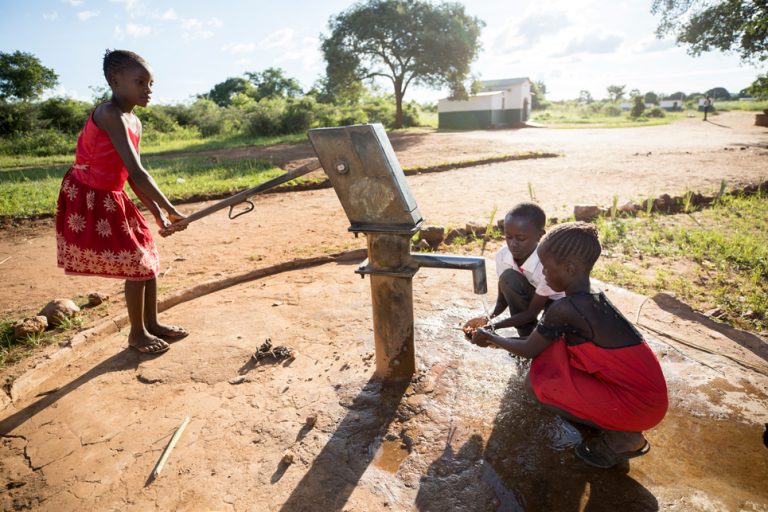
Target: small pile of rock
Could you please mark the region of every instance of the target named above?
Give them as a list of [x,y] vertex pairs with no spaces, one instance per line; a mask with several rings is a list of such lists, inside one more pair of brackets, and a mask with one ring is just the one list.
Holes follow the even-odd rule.
[[[37,315],[33,317],[24,318],[18,321],[13,326],[15,339],[24,339],[29,337],[38,335],[50,328],[58,327],[67,321],[75,317],[80,313],[81,309],[73,300],[60,298],[51,301],[43,307]],[[90,292],[88,295],[88,302],[81,307],[86,308],[94,307],[101,304],[109,299],[108,295],[98,292]]]

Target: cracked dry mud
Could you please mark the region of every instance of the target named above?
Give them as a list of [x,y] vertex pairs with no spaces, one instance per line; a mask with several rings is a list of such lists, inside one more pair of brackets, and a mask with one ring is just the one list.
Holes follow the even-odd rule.
[[[145,357],[127,349],[126,330],[81,344],[73,357],[34,390],[0,411],[0,510],[69,510],[398,511],[573,510],[767,510],[768,465],[761,436],[768,409],[768,355],[765,340],[711,322],[667,296],[643,298],[608,287],[611,299],[628,317],[639,321],[669,380],[671,409],[667,418],[647,435],[654,448],[624,471],[595,471],[578,462],[571,449],[584,432],[533,407],[521,391],[519,368],[506,353],[469,346],[456,326],[483,309],[468,272],[421,268],[413,280],[417,373],[408,387],[384,389],[372,377],[374,367],[369,281],[354,274],[355,261],[296,270],[248,282],[177,305],[162,316],[192,333],[160,357]],[[622,130],[545,130],[435,134],[445,146],[401,146],[402,159],[439,152],[445,161],[447,148],[490,148],[504,152],[529,149],[563,150],[567,155],[558,159],[509,163],[408,178],[423,215],[430,221],[456,224],[482,219],[492,208],[527,199],[529,179],[550,216],[587,200],[607,205],[615,192],[630,200],[653,182],[657,193],[717,186],[726,175],[749,183],[760,179],[768,161],[768,131],[749,126],[746,116],[728,113],[715,119],[728,129],[693,120],[669,127]],[[365,244],[346,233],[347,222],[331,190],[259,197],[255,212],[234,222],[213,216],[160,243],[167,273],[161,280],[161,294],[278,262]],[[0,249],[13,256],[1,269],[9,279],[0,294],[6,312],[34,308],[37,298],[98,289],[103,280],[59,277],[49,234],[39,225],[21,233],[3,233]],[[250,357],[266,338],[299,351],[296,360],[253,366]],[[157,480],[147,479],[175,429],[186,415],[192,419]],[[701,352],[656,334],[659,330],[731,357]],[[117,299],[99,310],[106,317],[123,312]],[[658,156],[639,161],[633,155],[642,145]],[[745,145],[746,150],[721,151],[726,145]],[[234,386],[230,381],[240,375],[248,378]]]

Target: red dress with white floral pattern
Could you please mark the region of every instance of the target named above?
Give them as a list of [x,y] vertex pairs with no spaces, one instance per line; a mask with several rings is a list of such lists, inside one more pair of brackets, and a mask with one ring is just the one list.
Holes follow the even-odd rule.
[[[57,261],[67,274],[104,276],[137,281],[152,279],[157,276],[159,268],[159,255],[147,222],[123,189],[129,173],[107,134],[95,124],[91,115],[78,139],[75,165],[67,171],[63,179],[58,199],[56,215]],[[139,134],[128,129],[130,140],[137,152],[139,147]]]

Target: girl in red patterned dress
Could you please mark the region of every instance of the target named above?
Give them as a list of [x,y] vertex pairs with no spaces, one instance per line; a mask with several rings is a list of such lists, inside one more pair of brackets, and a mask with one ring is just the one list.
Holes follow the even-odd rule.
[[610,303],[603,292],[591,292],[589,274],[601,251],[597,230],[593,225],[581,222],[561,224],[551,230],[538,246],[538,254],[543,265],[546,282],[554,291],[564,291],[566,296],[551,305],[528,339],[503,337],[480,328],[475,333],[471,341],[480,346],[496,345],[516,355],[533,359],[526,383],[533,397],[544,407],[569,420],[602,430],[599,436],[581,443],[576,448],[576,455],[591,466],[608,468],[649,452],[650,445],[641,432],[657,425],[665,415],[668,405],[666,382],[656,357],[641,336],[625,317]]
[[147,222],[123,189],[127,179],[136,195],[155,218],[163,237],[175,232],[170,223],[184,218],[160,191],[155,182],[141,164],[139,154],[141,123],[133,112],[135,106],[145,106],[149,103],[153,81],[151,69],[144,59],[131,51],[115,50],[106,52],[103,63],[104,74],[113,93],[110,100],[97,106],[89,118],[78,139],[75,164],[64,176],[57,204],[56,223],[58,264],[69,275],[93,275],[125,279],[125,295],[131,328],[128,338],[129,346],[143,353],[159,353],[168,350],[170,341],[177,341],[189,334],[183,328],[160,324],[157,317],[157,276],[159,268],[159,256]]

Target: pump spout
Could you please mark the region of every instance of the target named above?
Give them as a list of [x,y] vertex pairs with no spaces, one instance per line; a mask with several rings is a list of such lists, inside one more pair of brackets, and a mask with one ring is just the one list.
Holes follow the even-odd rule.
[[472,271],[474,294],[483,294],[487,293],[487,284],[485,262],[485,258],[437,254],[411,254],[411,259],[417,266],[422,267],[452,269],[464,269]]

